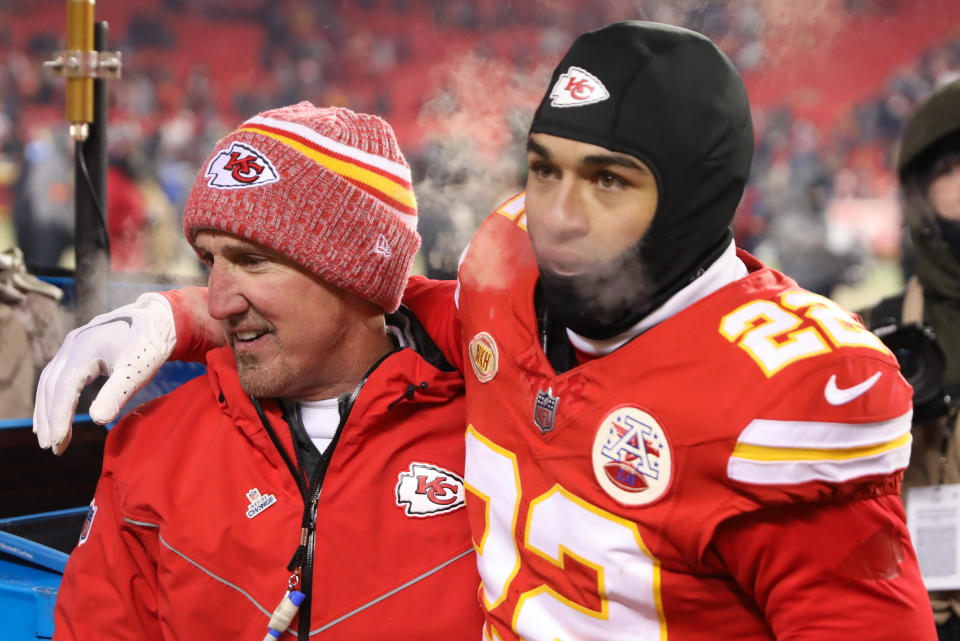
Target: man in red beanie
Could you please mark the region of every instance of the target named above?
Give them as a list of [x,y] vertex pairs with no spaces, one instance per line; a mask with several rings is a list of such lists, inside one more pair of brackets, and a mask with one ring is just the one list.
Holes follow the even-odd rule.
[[[260,114],[220,141],[196,179],[184,212],[184,235],[209,269],[209,314],[220,322],[229,346],[205,353],[209,373],[130,413],[108,435],[102,474],[78,545],[69,559],[57,601],[54,639],[267,639],[292,634],[302,641],[322,631],[324,639],[468,639],[479,635],[478,579],[464,506],[462,380],[399,300],[420,241],[409,169],[386,121],[340,108],[319,109],[306,102]],[[146,296],[127,312],[95,321],[92,326],[121,338],[138,312],[167,308],[164,298]]]
[[[729,227],[750,170],[754,134],[746,91],[732,63],[707,38],[687,30],[645,22],[622,22],[579,36],[555,70],[528,134],[528,190],[501,205],[480,227],[460,265],[457,295],[424,295],[416,282],[407,297],[445,353],[465,374],[467,407],[465,486],[480,575],[486,639],[545,641],[580,639],[699,641],[709,639],[818,641],[864,635],[875,641],[934,640],[934,625],[897,494],[910,451],[910,392],[891,353],[849,313],[735,248]],[[181,341],[193,340],[184,322],[176,328]],[[53,430],[45,442],[56,443],[63,431]]]

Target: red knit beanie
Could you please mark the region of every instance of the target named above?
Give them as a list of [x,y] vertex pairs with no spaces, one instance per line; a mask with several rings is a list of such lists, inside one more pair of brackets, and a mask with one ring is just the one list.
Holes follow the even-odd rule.
[[344,108],[318,108],[306,101],[298,104],[261,113],[242,124],[239,129],[222,139],[196,178],[186,204],[183,223],[185,236],[196,251],[195,236],[199,230],[220,230],[241,236],[288,257],[325,281],[380,305],[387,313],[397,309],[420,239],[417,228],[417,208],[408,167],[389,124],[377,116],[356,113]]

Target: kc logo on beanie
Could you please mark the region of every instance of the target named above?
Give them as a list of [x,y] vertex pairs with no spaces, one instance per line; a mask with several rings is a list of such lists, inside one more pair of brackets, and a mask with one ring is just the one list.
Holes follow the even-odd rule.
[[221,151],[212,158],[207,167],[206,175],[210,178],[208,186],[219,189],[229,189],[261,186],[278,180],[278,175],[272,164],[262,153],[250,146],[235,141],[229,148]]

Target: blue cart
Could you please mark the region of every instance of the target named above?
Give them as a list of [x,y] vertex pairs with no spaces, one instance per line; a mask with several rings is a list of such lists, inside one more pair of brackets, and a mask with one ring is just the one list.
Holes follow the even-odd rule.
[[[109,427],[95,425],[86,414],[75,416],[71,445],[61,457],[37,447],[30,417],[0,421],[0,641],[29,641],[52,638],[54,605],[58,588],[69,554],[76,545],[100,473],[104,443]],[[136,394],[128,405],[127,410],[158,395],[167,393],[183,382],[203,373],[203,366],[192,363],[166,363],[154,380]],[[156,291],[165,287],[155,284],[114,283],[111,289],[111,308],[133,300],[140,291]],[[43,278],[64,289],[68,301],[72,290],[72,278]],[[80,408],[90,401],[81,399]]]

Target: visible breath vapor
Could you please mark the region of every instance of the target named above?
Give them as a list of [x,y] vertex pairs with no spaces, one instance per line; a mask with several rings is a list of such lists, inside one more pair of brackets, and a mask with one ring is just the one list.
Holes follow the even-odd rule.
[[[519,61],[473,53],[437,62],[433,69],[435,85],[440,87],[427,102],[418,121],[429,142],[421,180],[416,184],[429,271],[434,275],[453,276],[457,259],[478,225],[497,202],[521,189],[525,174],[524,144],[532,112],[546,89],[551,70],[578,33],[618,20],[650,20],[691,28],[712,38],[747,76],[754,67],[762,67],[767,74],[796,73],[796,69],[779,69],[785,63],[793,67],[799,52],[814,51],[828,41],[842,36],[843,21],[836,18],[848,11],[843,0],[812,0],[800,4],[792,0],[677,0],[668,3],[652,0],[619,0],[591,5],[588,10],[572,10],[560,0],[540,0],[536,5],[541,24],[517,48],[529,56],[518,55]],[[610,295],[636,296],[636,275],[632,273],[610,290]],[[492,41],[476,45],[477,52],[495,48]],[[596,293],[598,288],[589,284],[583,294]],[[523,64],[523,60],[535,61],[537,65]]]
[[[541,278],[546,287],[548,305],[559,321],[575,330],[579,327],[607,327],[633,316],[636,311],[643,308],[657,289],[637,251],[629,249],[593,271],[573,277],[559,277],[541,269]],[[590,319],[585,322],[577,319]]]
[[505,63],[497,63],[474,54],[467,54],[439,64],[432,71],[439,87],[421,112],[419,124],[428,135],[423,176],[415,185],[420,211],[422,233],[429,248],[426,257],[431,274],[450,277],[455,273],[457,259],[483,218],[501,202],[522,189],[525,172],[525,139],[532,113],[550,71],[543,65],[525,72]]

